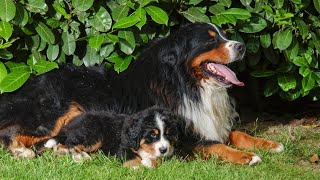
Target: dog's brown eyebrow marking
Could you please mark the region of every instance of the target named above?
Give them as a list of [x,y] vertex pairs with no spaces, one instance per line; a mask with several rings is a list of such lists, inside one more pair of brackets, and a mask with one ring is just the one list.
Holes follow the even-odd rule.
[[209,35],[213,37],[215,37],[217,33],[216,32],[212,30],[208,30]]
[[154,127],[153,131],[157,136],[159,134],[159,130],[155,128]]

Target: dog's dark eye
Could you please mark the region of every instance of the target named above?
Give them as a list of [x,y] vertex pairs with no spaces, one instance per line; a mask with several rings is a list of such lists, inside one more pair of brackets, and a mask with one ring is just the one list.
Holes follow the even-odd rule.
[[208,40],[208,43],[216,43],[217,41],[217,39],[216,38],[212,38]]
[[156,133],[152,133],[151,135],[150,133],[150,137],[153,139],[156,139],[157,138],[157,134]]

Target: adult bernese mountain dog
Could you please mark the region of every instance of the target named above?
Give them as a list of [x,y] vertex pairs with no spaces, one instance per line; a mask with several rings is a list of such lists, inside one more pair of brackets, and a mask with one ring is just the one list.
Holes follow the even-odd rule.
[[72,157],[75,162],[80,162],[83,158],[90,159],[89,153],[101,150],[106,154],[115,156],[122,159],[125,167],[137,167],[141,165],[151,168],[156,167],[158,158],[172,155],[177,144],[179,132],[179,118],[170,111],[166,109],[155,107],[151,107],[131,115],[127,115],[112,113],[109,111],[92,111],[86,112],[76,117],[61,129],[57,136],[53,137],[44,144],[44,147],[52,149],[60,154],[67,154],[71,153]]
[[[197,154],[204,159],[213,156],[234,163],[252,165],[261,161],[260,157],[252,153],[236,149],[268,149],[274,152],[284,151],[283,145],[273,141],[253,137],[241,132],[231,130],[232,124],[237,115],[234,105],[228,95],[227,89],[233,85],[240,86],[245,85],[238,80],[235,73],[226,65],[242,59],[245,53],[245,45],[239,42],[228,40],[220,29],[213,24],[199,23],[192,23],[184,26],[168,36],[149,43],[136,61],[125,71],[119,74],[101,67],[94,67],[88,68],[66,65],[57,70],[38,76],[33,77],[19,90],[13,93],[1,95],[0,106],[0,138],[3,144],[13,152],[21,146],[28,148],[37,143],[57,135],[63,127],[72,122],[76,117],[87,111],[111,111],[117,113],[131,114],[154,105],[170,109],[173,113],[182,116],[185,123],[186,137],[178,140],[183,144],[182,150],[190,154]],[[228,147],[227,143],[231,144],[234,148]]]

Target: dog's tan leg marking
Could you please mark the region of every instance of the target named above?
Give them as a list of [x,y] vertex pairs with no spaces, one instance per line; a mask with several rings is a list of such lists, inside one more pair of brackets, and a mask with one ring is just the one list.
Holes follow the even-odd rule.
[[69,123],[77,116],[83,113],[84,111],[83,107],[77,103],[76,102],[72,102],[69,107],[69,108],[62,116],[57,119],[53,130],[52,131],[50,135],[52,137],[57,135],[63,127]]
[[258,156],[252,153],[242,151],[229,147],[224,144],[213,144],[209,145],[197,146],[195,149],[195,153],[199,155],[202,159],[207,159],[211,157],[217,157],[218,159],[226,161],[243,165],[253,165],[258,163],[261,162],[261,158]]
[[251,149],[249,150],[258,149],[266,149],[271,151],[272,152],[281,152],[284,150],[284,146],[282,144],[269,140],[268,140],[261,138],[256,138],[249,135],[243,132],[237,131],[232,131],[230,134],[229,139],[229,143],[237,148],[244,149]]

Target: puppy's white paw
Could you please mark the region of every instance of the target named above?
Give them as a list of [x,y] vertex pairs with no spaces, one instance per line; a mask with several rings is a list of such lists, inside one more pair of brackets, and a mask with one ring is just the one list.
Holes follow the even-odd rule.
[[90,155],[83,151],[79,153],[72,153],[71,156],[74,162],[77,163],[81,162],[83,160],[89,160],[91,159]]
[[141,164],[149,168],[152,168],[152,161],[149,159],[146,158],[141,160]]
[[57,145],[57,141],[54,139],[49,139],[44,145],[44,147],[51,149],[52,149]]

